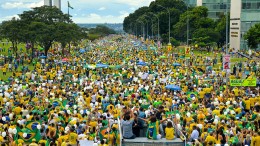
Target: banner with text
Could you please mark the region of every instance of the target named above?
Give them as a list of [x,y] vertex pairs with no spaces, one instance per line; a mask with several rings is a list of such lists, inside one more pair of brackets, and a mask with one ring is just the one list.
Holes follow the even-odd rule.
[[257,82],[256,78],[251,78],[253,79],[230,79],[230,86],[248,86],[252,87],[256,86]]

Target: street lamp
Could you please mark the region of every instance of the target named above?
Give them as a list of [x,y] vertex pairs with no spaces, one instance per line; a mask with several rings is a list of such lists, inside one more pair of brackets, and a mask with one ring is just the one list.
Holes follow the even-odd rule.
[[144,34],[145,36],[144,31],[144,23],[141,21],[137,21],[137,22],[142,24],[141,29],[143,29],[143,39],[145,37]]
[[130,34],[134,33],[133,32],[132,25],[133,22],[130,23],[130,29],[129,27],[130,31]]
[[170,43],[170,13],[169,9],[164,7],[160,5],[157,6],[164,8],[165,9],[166,9],[169,14],[169,45]]
[[144,15],[144,17],[146,17],[150,19],[152,24],[151,27],[152,35],[152,39],[153,37],[153,22],[152,18],[148,17],[150,16]]
[[153,13],[148,13],[153,15],[157,18],[158,22],[158,25],[157,23],[158,27],[158,30],[157,41],[159,41],[159,34],[160,36],[159,29],[159,17]]
[[189,4],[187,2],[187,48],[189,45],[189,14],[188,7],[189,9]]
[[135,22],[135,36],[138,37],[137,34],[137,24]]
[[189,6],[189,2],[187,1],[185,2],[185,0],[182,0],[185,4],[186,2],[187,10],[187,21],[186,19],[187,27],[187,41],[186,39],[187,48],[189,45],[189,39],[190,41],[189,36],[189,11],[188,10]]
[[228,0],[226,3],[226,54],[228,54]]

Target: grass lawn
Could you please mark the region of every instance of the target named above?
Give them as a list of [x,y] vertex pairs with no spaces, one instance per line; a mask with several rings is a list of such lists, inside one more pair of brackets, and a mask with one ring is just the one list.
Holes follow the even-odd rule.
[[[8,42],[5,40],[1,41],[0,42],[0,48],[5,49],[5,51],[4,52],[0,52],[0,55],[4,55],[7,56],[8,54],[8,48],[12,47],[12,43],[10,42],[6,43]],[[22,52],[26,52],[25,44],[21,44],[23,43],[19,44],[18,45],[18,50],[19,52],[22,47]],[[10,52],[13,53],[13,52],[14,51]]]
[[[0,70],[0,79],[4,80],[4,81],[8,80],[9,77],[13,75],[13,72],[11,72],[7,71],[6,75],[4,76],[2,72],[2,70]],[[35,67],[31,64],[25,64],[25,66],[28,66],[29,70],[33,70],[34,68]],[[19,66],[18,68],[18,72],[20,72],[22,70],[22,66]]]

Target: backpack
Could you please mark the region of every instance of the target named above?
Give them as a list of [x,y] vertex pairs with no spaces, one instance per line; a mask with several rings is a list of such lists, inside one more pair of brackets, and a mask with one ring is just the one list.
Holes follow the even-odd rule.
[[157,122],[152,122],[154,123],[149,123],[146,135],[147,138],[150,139],[156,140],[157,138]]
[[251,140],[247,141],[248,140],[244,139],[244,144],[249,146],[251,144]]

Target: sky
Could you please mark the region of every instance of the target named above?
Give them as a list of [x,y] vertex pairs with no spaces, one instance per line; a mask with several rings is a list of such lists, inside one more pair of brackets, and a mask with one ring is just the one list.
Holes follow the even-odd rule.
[[[148,6],[153,0],[70,0],[70,4],[74,9],[70,10],[70,15],[72,15],[72,18],[75,23],[123,23],[124,18],[130,14],[140,7],[144,6]],[[0,0],[0,23],[5,20],[9,20],[14,17],[18,17],[17,13],[20,14],[24,11],[29,10],[34,7],[42,6],[44,4],[44,0]],[[68,11],[67,4],[67,0],[62,0],[62,11],[67,14]]]

